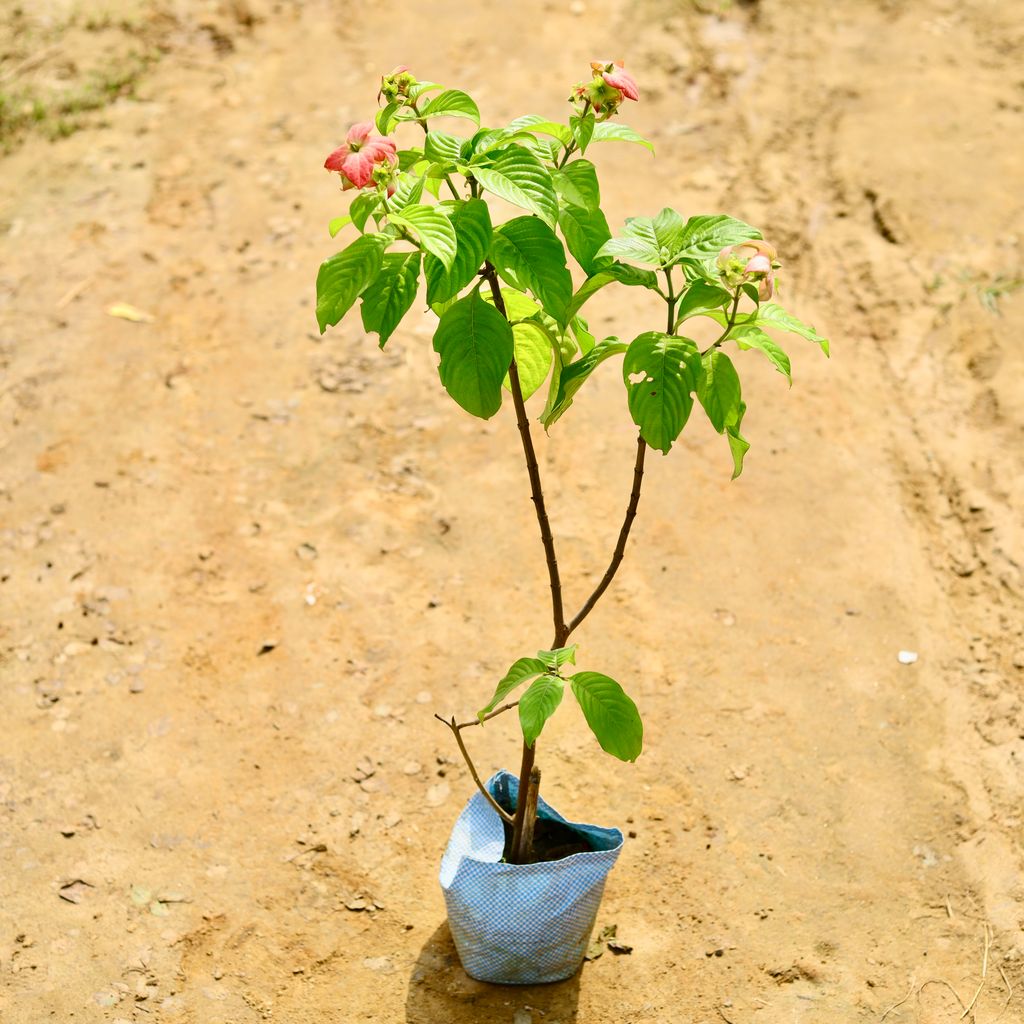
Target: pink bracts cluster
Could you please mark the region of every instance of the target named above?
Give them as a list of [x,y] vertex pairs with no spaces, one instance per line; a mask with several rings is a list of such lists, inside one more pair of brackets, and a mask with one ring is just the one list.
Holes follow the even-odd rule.
[[375,130],[372,122],[367,121],[353,125],[349,130],[345,143],[328,156],[324,165],[328,171],[340,173],[343,190],[387,183],[389,196],[394,193],[393,172],[398,167],[397,146],[391,138],[381,136]]
[[629,72],[625,71],[623,59],[612,62],[591,62],[591,68],[602,77],[605,83],[620,92],[625,98],[635,101],[639,101],[639,94],[636,81]]
[[751,240],[722,249],[717,260],[719,268],[723,271],[731,284],[736,285],[751,281],[758,282],[758,296],[761,301],[768,301],[774,296],[777,252],[774,246],[764,240]]

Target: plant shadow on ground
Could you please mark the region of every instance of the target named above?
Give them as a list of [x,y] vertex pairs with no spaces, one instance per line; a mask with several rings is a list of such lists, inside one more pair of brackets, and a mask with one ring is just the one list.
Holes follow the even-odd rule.
[[565,981],[533,986],[501,986],[477,981],[469,977],[461,966],[447,923],[443,923],[434,931],[421,950],[410,978],[406,1004],[405,1024],[436,1024],[441,1021],[463,1024],[511,1024],[515,1021],[540,1018],[547,1024],[574,1024],[577,1020],[580,979],[580,972]]

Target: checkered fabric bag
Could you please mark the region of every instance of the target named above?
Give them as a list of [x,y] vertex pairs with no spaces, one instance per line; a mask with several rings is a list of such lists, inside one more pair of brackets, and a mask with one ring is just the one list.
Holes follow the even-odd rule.
[[[479,791],[469,801],[455,825],[441,865],[440,880],[446,900],[449,926],[465,971],[476,980],[504,984],[538,984],[571,977],[582,965],[607,877],[623,846],[623,835],[618,829],[568,822],[542,799],[538,800],[538,816],[563,823],[578,833],[592,848],[560,860],[523,865],[501,863],[505,840],[503,822]],[[503,770],[488,780],[487,789],[503,807],[515,806],[519,779]]]

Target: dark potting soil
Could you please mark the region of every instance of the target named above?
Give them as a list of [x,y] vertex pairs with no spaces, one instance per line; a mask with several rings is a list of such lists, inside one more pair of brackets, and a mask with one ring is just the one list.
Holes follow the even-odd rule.
[[[580,833],[560,822],[538,817],[535,827],[532,853],[526,862],[531,863],[554,861],[582,852],[590,852],[592,847]],[[505,847],[504,854],[507,861],[511,846],[512,827],[505,822]]]

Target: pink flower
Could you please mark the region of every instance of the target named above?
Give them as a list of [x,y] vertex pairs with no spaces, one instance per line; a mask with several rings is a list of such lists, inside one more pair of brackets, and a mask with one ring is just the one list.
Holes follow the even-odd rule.
[[761,240],[752,240],[723,248],[716,260],[724,281],[729,288],[737,288],[748,282],[758,282],[758,296],[761,301],[767,301],[773,297],[775,288],[775,272],[778,268],[776,249],[768,242]]
[[634,79],[622,66],[622,62],[618,62],[618,67],[610,72],[604,72],[602,77],[607,84],[618,90],[628,99],[635,101],[639,99],[638,87]]
[[374,129],[372,122],[362,122],[351,126],[344,144],[329,155],[324,165],[327,170],[340,173],[344,190],[352,188],[363,188],[374,182],[375,170],[379,165],[397,166],[397,147],[392,139],[380,136]]

